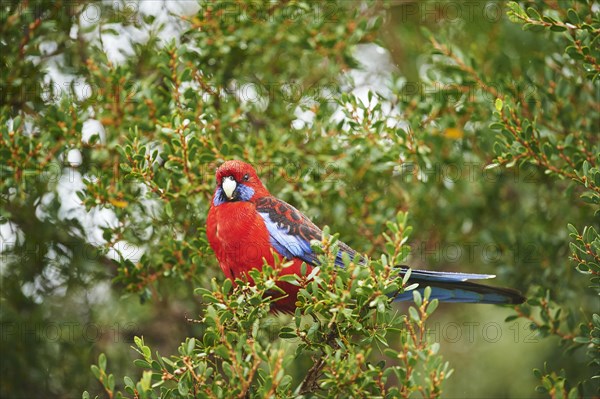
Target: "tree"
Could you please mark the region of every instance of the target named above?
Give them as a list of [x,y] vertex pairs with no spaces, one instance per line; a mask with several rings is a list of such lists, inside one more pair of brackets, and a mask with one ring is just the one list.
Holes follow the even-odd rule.
[[[84,389],[105,394],[144,397],[343,395],[425,396],[530,395],[538,378],[540,397],[589,397],[597,393],[600,323],[598,308],[600,244],[597,210],[600,199],[598,5],[591,1],[567,3],[379,2],[287,2],[247,1],[183,3],[59,3],[3,2],[0,18],[2,60],[0,122],[2,257],[2,396],[34,396],[42,386],[49,396],[77,395]],[[264,292],[272,288],[285,264],[253,274],[256,286],[224,280],[205,239],[204,224],[214,185],[213,168],[231,157],[251,161],[271,191],[325,225],[321,271],[293,281],[304,285],[295,316],[272,315]],[[495,273],[500,281],[528,292],[529,302],[512,310],[494,307],[442,307],[419,294],[408,308],[389,303],[387,293],[410,288],[395,276],[392,265],[405,261],[416,267]],[[336,269],[331,262],[338,236],[373,259],[365,267],[346,259],[346,269]],[[483,332],[484,340],[454,342],[445,333],[455,324],[461,332]],[[526,350],[534,363],[507,366],[503,353]],[[490,325],[515,340],[495,342],[488,333]],[[497,355],[477,357],[477,349],[492,343]],[[508,387],[502,380],[525,372],[529,375]],[[494,368],[474,381],[486,364]],[[91,373],[81,373],[95,358]],[[524,346],[533,336],[537,346]]]

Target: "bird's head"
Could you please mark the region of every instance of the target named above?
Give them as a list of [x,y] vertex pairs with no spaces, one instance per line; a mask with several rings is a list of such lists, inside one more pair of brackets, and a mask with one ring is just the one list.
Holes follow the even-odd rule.
[[216,170],[216,183],[217,185],[212,205],[217,206],[225,202],[248,201],[270,195],[258,177],[255,170],[251,165],[241,161],[235,160],[225,162]]

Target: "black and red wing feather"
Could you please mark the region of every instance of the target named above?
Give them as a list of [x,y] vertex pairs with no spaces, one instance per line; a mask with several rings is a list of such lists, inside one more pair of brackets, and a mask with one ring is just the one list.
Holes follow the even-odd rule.
[[[270,240],[273,247],[279,254],[289,259],[298,258],[313,266],[318,265],[317,257],[312,250],[310,244],[311,240],[316,240],[320,241],[322,237],[322,231],[302,213],[291,205],[283,201],[271,196],[258,198],[255,202],[257,211],[263,219],[270,235]],[[340,243],[340,250],[336,258],[336,265],[343,266],[341,255],[344,252],[348,253],[351,259],[355,258],[356,252],[344,243]]]

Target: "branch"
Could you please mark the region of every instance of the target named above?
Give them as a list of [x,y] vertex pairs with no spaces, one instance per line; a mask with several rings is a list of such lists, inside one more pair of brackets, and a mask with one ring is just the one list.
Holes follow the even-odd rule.
[[[318,381],[322,373],[322,369],[324,368],[326,359],[326,354],[324,349],[318,359],[312,358],[315,362],[308,372],[306,376],[301,385],[300,394],[306,394],[316,392],[319,388]],[[338,338],[337,330],[334,325],[331,333],[328,336],[325,342],[325,345],[337,350],[338,346],[336,342],[337,336]]]

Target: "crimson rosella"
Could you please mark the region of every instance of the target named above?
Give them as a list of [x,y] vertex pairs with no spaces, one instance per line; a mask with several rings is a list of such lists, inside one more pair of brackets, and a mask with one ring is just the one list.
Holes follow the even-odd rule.
[[[319,261],[311,248],[310,240],[322,240],[322,231],[303,214],[291,205],[271,195],[260,180],[252,166],[244,162],[234,160],[223,163],[216,171],[216,188],[207,218],[207,237],[225,275],[232,280],[246,276],[246,272],[255,269],[261,270],[265,262],[274,266],[276,256],[282,261],[291,261],[292,265],[282,270],[286,274],[300,274],[303,261],[310,268],[318,265]],[[505,304],[521,304],[525,299],[518,291],[507,288],[492,287],[467,281],[474,279],[490,279],[495,275],[412,270],[408,283],[418,283],[421,291],[427,286],[432,287],[431,298],[446,302]],[[279,286],[288,294],[274,302],[274,308],[279,311],[294,312],[299,287],[280,281]],[[338,255],[335,262],[337,266],[344,267],[341,256],[344,251],[354,260],[357,252],[345,244],[340,242]],[[413,297],[412,292],[406,292],[396,296],[395,300],[409,300]],[[408,268],[399,265],[399,274],[403,275]]]

